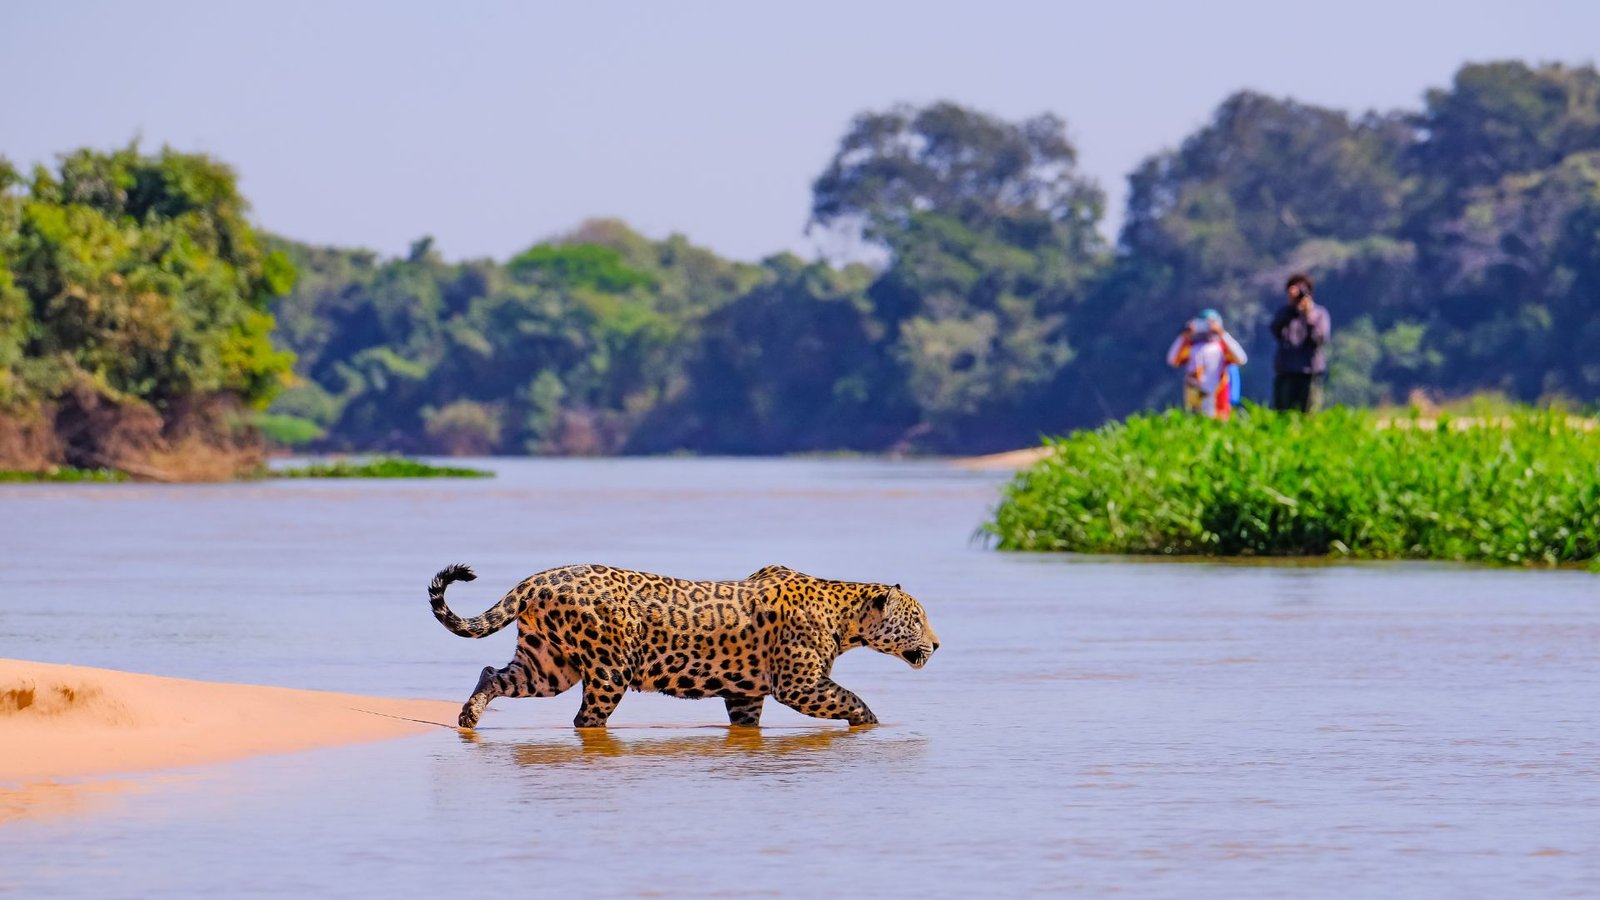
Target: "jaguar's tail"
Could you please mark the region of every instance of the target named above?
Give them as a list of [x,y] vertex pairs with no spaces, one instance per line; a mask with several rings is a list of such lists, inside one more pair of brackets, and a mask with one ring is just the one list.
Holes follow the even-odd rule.
[[435,616],[452,633],[463,637],[482,638],[498,631],[519,617],[526,607],[526,600],[515,592],[508,593],[496,604],[481,615],[473,618],[463,619],[450,610],[445,600],[445,591],[448,585],[456,581],[472,581],[477,577],[467,565],[455,564],[446,567],[437,574],[429,586],[430,603]]

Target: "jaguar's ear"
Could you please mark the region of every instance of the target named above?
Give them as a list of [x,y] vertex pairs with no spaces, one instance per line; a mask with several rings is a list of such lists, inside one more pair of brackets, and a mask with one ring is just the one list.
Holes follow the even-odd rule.
[[880,611],[884,610],[888,597],[888,593],[883,593],[872,598],[871,603],[873,609]]

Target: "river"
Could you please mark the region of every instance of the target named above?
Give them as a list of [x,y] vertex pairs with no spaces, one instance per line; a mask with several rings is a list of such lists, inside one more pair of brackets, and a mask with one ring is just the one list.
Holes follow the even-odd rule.
[[0,824],[0,890],[22,897],[221,896],[716,896],[1115,894],[1123,897],[1592,896],[1600,892],[1600,578],[1589,574],[1412,564],[1236,565],[994,553],[973,538],[1001,481],[931,460],[486,460],[499,477],[480,481],[281,481],[218,485],[37,485],[0,487],[0,655],[186,677],[387,695],[465,699],[481,667],[510,659],[511,632],[472,642],[446,633],[428,612],[425,584],[444,563],[470,563],[481,579],[450,590],[457,611],[476,613],[527,573],[581,561],[704,579],[732,579],[777,562],[823,577],[900,583],[926,605],[943,647],[923,671],[863,649],[841,658],[834,678],[866,698],[885,724],[856,730],[806,719],[769,701],[760,734],[729,732],[720,703],[630,693],[603,734],[572,730],[577,691],[549,700],[497,700],[472,738],[447,728],[418,738],[255,759],[150,776],[86,812]]

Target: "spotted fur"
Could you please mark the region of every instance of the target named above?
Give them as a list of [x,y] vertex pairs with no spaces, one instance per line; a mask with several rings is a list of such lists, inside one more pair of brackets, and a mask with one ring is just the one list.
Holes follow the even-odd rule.
[[898,586],[817,579],[781,566],[766,566],[741,581],[697,582],[595,565],[568,566],[528,576],[481,616],[464,619],[451,612],[443,596],[449,584],[476,578],[469,567],[454,564],[439,572],[428,589],[434,614],[447,629],[463,637],[483,638],[517,621],[519,634],[515,656],[505,668],[485,667],[458,720],[462,728],[474,728],[487,704],[496,697],[551,697],[582,682],[582,705],[573,723],[578,727],[603,727],[628,688],[687,698],[722,697],[733,726],[759,726],[763,700],[767,695],[805,715],[863,725],[878,721],[860,697],[830,679],[832,664],[841,653],[862,645],[903,659],[920,669],[940,644],[920,604]]

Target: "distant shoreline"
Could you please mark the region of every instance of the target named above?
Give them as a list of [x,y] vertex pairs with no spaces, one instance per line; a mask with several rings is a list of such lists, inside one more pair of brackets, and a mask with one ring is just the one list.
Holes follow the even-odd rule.
[[350,454],[333,454],[293,468],[263,469],[221,480],[213,478],[186,479],[147,469],[81,469],[69,467],[54,467],[41,471],[0,469],[0,483],[116,483],[139,481],[143,483],[173,484],[245,482],[276,479],[372,479],[451,478],[493,478],[493,472],[454,466],[437,466],[409,458],[382,454],[353,454],[361,461],[352,461]]

